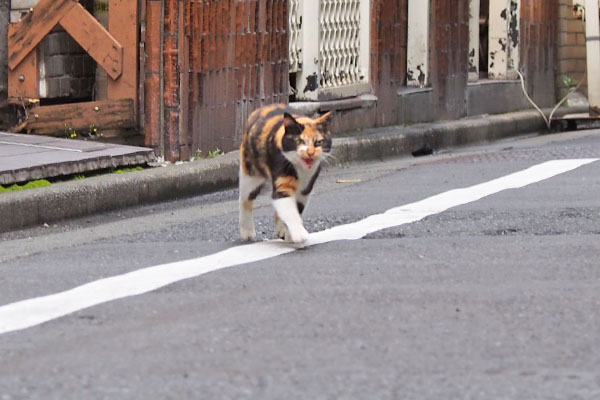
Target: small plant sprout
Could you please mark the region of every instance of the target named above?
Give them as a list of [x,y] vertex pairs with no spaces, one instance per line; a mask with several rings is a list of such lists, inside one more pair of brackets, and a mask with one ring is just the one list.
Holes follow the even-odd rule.
[[209,150],[207,157],[208,158],[214,158],[220,156],[224,154],[224,152],[218,148],[217,148],[213,150]]

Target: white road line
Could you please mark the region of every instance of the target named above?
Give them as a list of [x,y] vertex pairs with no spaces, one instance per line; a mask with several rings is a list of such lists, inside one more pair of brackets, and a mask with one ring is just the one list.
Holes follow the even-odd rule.
[[451,190],[420,201],[388,210],[384,213],[371,216],[357,222],[339,226],[311,234],[308,241],[301,246],[292,247],[279,241],[269,241],[234,247],[211,255],[189,260],[150,267],[124,274],[91,282],[60,293],[12,303],[0,307],[0,334],[29,328],[86,308],[114,300],[149,292],[181,280],[199,276],[206,273],[225,268],[263,260],[292,252],[299,248],[339,240],[354,240],[376,231],[414,222],[454,207],[473,202],[490,195],[509,189],[520,188],[572,170],[599,159],[552,160],[488,182],[466,188]]

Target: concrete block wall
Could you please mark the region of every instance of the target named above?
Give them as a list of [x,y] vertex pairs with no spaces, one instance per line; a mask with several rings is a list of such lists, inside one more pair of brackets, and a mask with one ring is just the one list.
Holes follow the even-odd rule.
[[42,61],[40,67],[40,94],[42,98],[54,98],[69,97],[74,99],[91,98],[94,85],[96,64],[90,56],[62,29],[56,28],[41,43],[39,49]]
[[[40,54],[40,97],[47,99],[61,98],[80,99],[92,98],[95,80],[96,62],[58,25],[44,39],[38,47]],[[10,18],[12,23],[18,22],[27,12],[37,4],[39,0],[11,0]],[[81,4],[90,10],[92,9],[92,0],[82,0]]]
[[[560,99],[568,92],[568,88],[563,84],[563,78],[565,75],[579,82],[584,78],[586,70],[586,51],[585,28],[585,22],[581,20],[576,19],[573,12],[573,0],[559,0],[559,25],[557,43],[557,60],[556,83],[557,93]],[[587,95],[587,84],[585,81],[580,90]]]

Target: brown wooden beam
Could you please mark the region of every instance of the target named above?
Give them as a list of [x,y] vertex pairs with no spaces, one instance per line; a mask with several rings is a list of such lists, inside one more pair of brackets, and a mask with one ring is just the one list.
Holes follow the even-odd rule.
[[14,70],[40,42],[58,23],[71,8],[79,4],[74,0],[40,0],[33,11],[29,12],[22,20],[15,24],[13,29],[9,32],[8,43],[8,64],[10,69]]
[[136,110],[138,101],[138,44],[139,21],[138,14],[138,1],[130,0],[109,0],[109,29],[112,35],[123,47],[123,73],[118,80],[108,81],[108,99],[120,99],[127,98],[134,99]]
[[44,106],[33,108],[29,111],[27,124],[23,128],[23,130],[31,133],[53,135],[64,133],[70,128],[79,131],[89,131],[91,125],[93,125],[100,131],[108,129],[127,128],[135,127],[135,120],[133,104],[133,100],[129,99],[112,101],[104,101],[77,103],[62,105]]
[[[8,74],[8,90],[9,102],[20,105],[27,104],[27,100],[32,99],[39,99],[39,82],[38,51],[34,49],[13,69],[9,69]],[[15,26],[10,24],[8,27],[9,36],[14,34]]]
[[[67,12],[59,22],[60,24],[107,73],[114,80],[118,79],[121,75],[123,71],[123,48],[115,38],[90,14],[78,3]],[[133,51],[137,50],[135,45]]]

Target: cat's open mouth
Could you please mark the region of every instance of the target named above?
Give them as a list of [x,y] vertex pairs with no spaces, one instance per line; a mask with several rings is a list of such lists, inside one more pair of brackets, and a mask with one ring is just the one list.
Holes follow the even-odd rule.
[[302,161],[304,165],[307,169],[311,169],[313,165],[315,160],[312,158],[302,158]]

